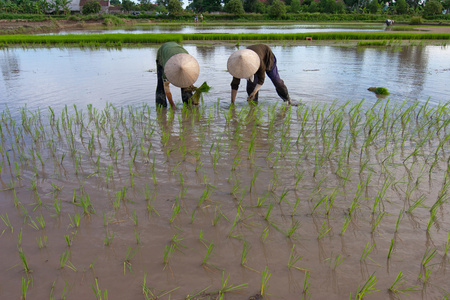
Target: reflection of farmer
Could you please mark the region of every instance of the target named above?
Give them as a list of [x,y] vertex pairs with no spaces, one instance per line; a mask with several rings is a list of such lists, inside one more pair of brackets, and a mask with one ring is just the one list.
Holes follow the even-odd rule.
[[166,96],[172,108],[176,108],[172,99],[172,95],[169,88],[169,83],[181,88],[182,101],[187,104],[192,94],[192,89],[186,89],[192,87],[199,75],[199,65],[196,59],[191,55],[180,45],[174,42],[166,42],[158,49],[156,62],[157,66],[157,79],[158,77],[156,92],[156,105],[167,107]]
[[387,26],[389,26],[393,25],[394,21],[390,19],[388,19],[385,21]]
[[228,71],[233,77],[231,84],[231,102],[234,104],[240,82],[240,79],[247,79],[247,86],[248,100],[254,101],[258,101],[258,92],[265,80],[265,75],[266,73],[273,83],[279,96],[290,104],[292,104],[287,88],[278,73],[276,58],[269,46],[262,44],[249,46],[247,49],[242,49],[235,52],[229,57],[227,64]]

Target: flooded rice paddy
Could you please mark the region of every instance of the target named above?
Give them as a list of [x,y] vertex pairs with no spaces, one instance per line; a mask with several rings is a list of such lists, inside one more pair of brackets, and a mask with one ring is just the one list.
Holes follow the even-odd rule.
[[[1,162],[0,183],[0,298],[59,299],[256,299],[261,295],[268,299],[385,299],[389,298],[442,299],[449,295],[449,166],[450,112],[445,61],[439,56],[447,50],[440,47],[409,47],[397,50],[320,48],[308,52],[311,47],[275,47],[281,75],[296,100],[302,99],[303,105],[287,108],[277,97],[270,82],[265,83],[258,106],[245,102],[245,87],[241,86],[236,106],[229,106],[229,76],[221,64],[235,48],[186,45],[187,50],[199,59],[202,73],[199,82],[207,81],[213,88],[199,107],[187,108],[179,105],[176,111],[156,110],[153,100],[156,78],[153,68],[156,48],[112,50],[48,49],[9,49],[2,52],[0,143]],[[379,100],[366,86],[386,86],[393,95]],[[386,78],[387,67],[379,70],[373,66],[388,64],[396,76]],[[326,62],[327,52],[333,52],[335,64]],[[288,66],[294,61],[300,66],[294,70]]]
[[112,33],[133,33],[137,34],[144,33],[181,33],[185,34],[194,33],[262,33],[295,33],[318,32],[330,32],[353,31],[382,31],[386,30],[385,24],[375,25],[344,25],[340,26],[335,24],[331,25],[298,24],[274,25],[240,25],[236,24],[228,25],[203,24],[193,25],[169,24],[139,24],[135,26],[127,28],[108,28],[94,29],[72,30],[63,30],[53,34],[89,34]]
[[[449,101],[450,89],[448,83],[450,79],[450,48],[442,46],[401,46],[394,44],[388,47],[285,46],[280,42],[270,44],[278,60],[277,65],[281,77],[285,82],[293,99],[307,103],[330,103],[336,100],[342,103],[348,100],[357,101],[364,99],[372,103],[377,100],[376,95],[368,90],[369,87],[386,87],[390,93],[389,98],[395,101],[416,100],[423,102],[429,98],[432,104]],[[20,107],[26,105],[33,110],[50,106],[59,111],[67,104],[83,107],[90,103],[102,109],[107,102],[116,105],[149,103],[153,105],[156,86],[156,65],[155,60],[158,46],[131,49],[86,49],[72,48],[66,49],[50,48],[23,49],[17,48],[5,49],[0,52],[0,65],[2,77],[0,79],[0,104],[3,108],[7,104],[13,113]],[[231,77],[226,70],[226,62],[230,54],[238,48],[233,45],[225,46],[184,44],[185,48],[196,57],[200,65],[200,76],[196,84],[206,81],[214,89],[204,97],[206,105],[212,105],[219,97],[223,104],[229,103]],[[280,101],[271,82],[268,78],[261,91],[260,102],[264,103],[276,101]],[[238,95],[239,105],[243,105],[246,98],[245,83],[242,83]],[[179,90],[173,88],[174,100],[181,101]]]

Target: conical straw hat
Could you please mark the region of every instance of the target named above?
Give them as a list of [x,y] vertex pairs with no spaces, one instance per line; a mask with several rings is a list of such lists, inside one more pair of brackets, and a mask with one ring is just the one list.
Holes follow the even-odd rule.
[[243,78],[247,79],[251,77],[256,73],[259,68],[260,64],[260,59],[257,53],[249,49],[242,49],[233,53],[229,58],[227,64],[227,68],[229,73],[233,76],[237,78]]
[[190,86],[195,83],[198,78],[199,74],[199,65],[197,61],[193,56],[186,53],[180,53],[171,57],[166,63],[164,68],[164,72],[169,82],[176,86],[181,88],[185,88]]

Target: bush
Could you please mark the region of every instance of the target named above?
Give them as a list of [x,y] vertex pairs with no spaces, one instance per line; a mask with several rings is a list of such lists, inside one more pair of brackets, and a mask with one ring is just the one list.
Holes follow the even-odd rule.
[[395,9],[398,14],[406,14],[408,11],[408,5],[406,1],[407,0],[397,0],[395,5]]
[[374,14],[377,13],[380,8],[378,1],[379,0],[373,0],[367,5],[367,9],[368,9],[370,13]]
[[104,19],[103,24],[107,26],[114,26],[123,25],[125,22],[121,19],[115,16],[111,15],[106,15]]
[[409,25],[419,25],[423,24],[423,19],[420,17],[412,17],[409,23]]
[[183,9],[179,0],[169,0],[167,7],[168,11],[171,13],[178,13],[182,12]]
[[224,8],[226,12],[237,15],[240,15],[245,13],[243,6],[243,3],[240,1],[242,0],[230,0],[225,6]]
[[442,13],[443,7],[441,3],[435,0],[429,0],[431,1],[427,1],[424,8],[423,13],[424,16],[430,16],[440,14]]
[[82,8],[82,14],[95,14],[100,12],[101,10],[101,6],[99,2],[94,0],[90,0],[85,3]]
[[269,15],[272,17],[279,18],[285,15],[286,13],[286,7],[284,3],[279,0],[274,0],[272,4],[269,9]]

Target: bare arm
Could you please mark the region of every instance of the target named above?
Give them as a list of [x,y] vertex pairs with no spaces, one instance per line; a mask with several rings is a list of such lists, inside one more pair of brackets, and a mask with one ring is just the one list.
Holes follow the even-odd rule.
[[237,90],[232,89],[231,92],[231,103],[234,104],[235,102],[235,101],[237,94]]
[[262,86],[261,84],[257,84],[255,88],[251,94],[249,95],[248,100],[253,101],[257,92],[259,91]]
[[171,92],[169,86],[169,81],[165,81],[164,84],[164,90],[167,98],[173,110],[174,109],[176,108],[176,107],[173,101]]

